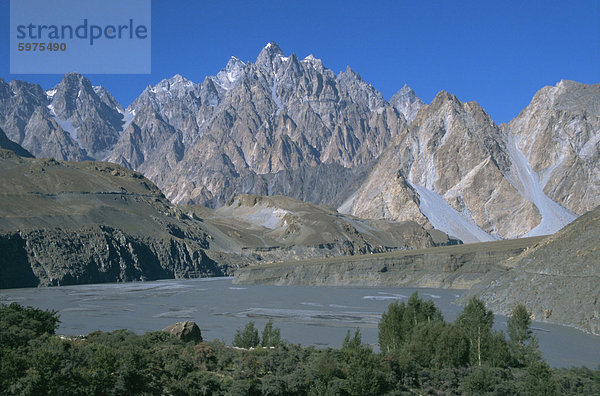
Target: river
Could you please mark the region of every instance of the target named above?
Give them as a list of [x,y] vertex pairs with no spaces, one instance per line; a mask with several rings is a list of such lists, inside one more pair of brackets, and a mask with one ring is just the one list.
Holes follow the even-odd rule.
[[[205,340],[219,338],[230,344],[236,331],[252,319],[260,330],[271,317],[276,327],[280,328],[282,337],[289,342],[320,347],[340,347],[347,330],[360,328],[364,343],[370,344],[377,350],[377,322],[390,302],[395,300],[404,301],[416,290],[422,298],[433,300],[448,321],[453,321],[462,308],[453,302],[461,293],[455,290],[376,287],[315,287],[301,286],[233,285],[230,278],[205,278],[198,279],[68,286],[47,288],[0,289],[0,303],[18,302],[23,305],[59,311],[61,323],[57,333],[68,335],[87,334],[96,330],[109,331],[124,328],[140,333],[161,329],[177,321],[192,320],[199,325]],[[545,359],[552,367],[585,366],[594,368],[600,365],[600,337],[587,334],[572,328],[544,323],[534,322],[532,326]],[[496,316],[495,328],[506,331],[506,317]]]

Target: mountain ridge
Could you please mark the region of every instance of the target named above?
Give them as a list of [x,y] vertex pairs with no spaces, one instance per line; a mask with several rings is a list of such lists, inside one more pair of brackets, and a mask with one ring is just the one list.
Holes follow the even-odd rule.
[[261,50],[254,63],[231,57],[223,69],[197,84],[178,74],[146,88],[125,110],[103,87],[95,87],[83,76],[68,73],[56,87],[45,92],[39,86],[15,80],[7,83],[0,79],[0,124],[10,138],[38,156],[69,160],[104,159],[138,171],[156,183],[171,201],[219,207],[238,194],[281,195],[338,207],[341,211],[368,217],[416,221],[427,227],[435,226],[462,239],[475,241],[552,233],[600,202],[600,84],[589,85],[563,80],[554,87],[543,87],[514,121],[498,126],[476,102],[464,103],[443,90],[427,105],[406,85],[388,100],[349,67],[337,74],[323,66],[323,62],[310,55],[301,60],[294,54],[286,56],[274,41]]

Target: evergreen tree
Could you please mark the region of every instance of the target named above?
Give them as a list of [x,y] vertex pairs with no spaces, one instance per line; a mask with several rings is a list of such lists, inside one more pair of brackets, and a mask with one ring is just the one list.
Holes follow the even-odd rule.
[[526,384],[526,394],[531,395],[547,396],[552,395],[558,395],[558,391],[557,384],[552,375],[552,371],[546,362],[537,361],[532,363],[527,367]]
[[259,346],[260,342],[258,331],[255,327],[254,322],[250,321],[252,322],[247,323],[243,331],[238,329],[234,337],[233,344],[234,346],[242,348],[249,348]]
[[266,347],[274,347],[278,346],[281,342],[280,329],[273,327],[273,320],[269,319],[264,328],[262,334],[262,339],[261,346]]
[[9,305],[0,304],[0,346],[24,346],[31,340],[43,334],[53,334],[58,327],[60,321],[56,311],[51,311],[43,310],[31,307],[24,307],[17,303],[12,303]]
[[482,366],[482,362],[486,360],[489,354],[490,346],[492,338],[493,314],[492,310],[487,310],[483,301],[473,297],[469,301],[462,312],[458,317],[456,323],[465,333],[469,341],[470,359],[470,364]]
[[488,364],[494,367],[499,367],[506,368],[511,366],[512,362],[512,355],[511,355],[508,343],[503,332],[499,331],[493,331],[489,340],[489,346],[487,350],[486,360]]
[[343,342],[342,349],[343,351],[348,352],[356,351],[361,348],[362,342],[362,337],[359,329],[357,328],[352,338],[351,334],[349,329]]
[[531,321],[530,314],[524,305],[518,305],[513,310],[510,317],[507,322],[509,338],[509,347],[513,360],[513,364],[518,367],[522,367],[527,365],[533,361],[538,361],[541,357],[538,350],[538,345],[536,337],[532,333],[530,327]]

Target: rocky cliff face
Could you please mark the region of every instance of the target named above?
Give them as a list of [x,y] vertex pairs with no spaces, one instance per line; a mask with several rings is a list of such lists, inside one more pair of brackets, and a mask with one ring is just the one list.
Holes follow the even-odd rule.
[[228,273],[228,266],[218,264],[207,256],[208,236],[198,221],[187,218],[170,203],[154,185],[140,174],[112,164],[96,162],[71,163],[52,160],[23,158],[10,151],[0,150],[0,181],[3,186],[12,186],[0,192],[0,245],[2,249],[0,260],[0,288],[159,279],[164,278],[224,275]]
[[320,286],[381,286],[468,289],[490,275],[504,272],[506,268],[505,260],[519,254],[544,237],[518,239],[511,241],[498,241],[465,245],[440,247],[401,252],[384,253],[352,257],[316,259],[284,263],[278,263],[238,269],[235,273],[234,283],[247,284],[303,285]]
[[0,234],[0,243],[9,253],[0,258],[0,288],[48,286],[112,282],[120,282],[210,276],[224,276],[227,272],[207,256],[203,249],[205,245],[196,241],[178,239],[171,237],[146,238],[106,226],[98,225],[71,230],[62,228],[45,228]]
[[86,153],[91,158],[103,160],[112,149],[119,137],[124,123],[122,114],[123,110],[106,90],[100,87],[94,88],[88,79],[76,73],[68,73],[57,86],[46,92],[50,102],[47,106],[51,116],[60,126],[64,130],[70,134],[73,139]]
[[398,112],[404,116],[408,123],[411,123],[415,118],[420,108],[424,106],[425,104],[408,85],[404,85],[403,88],[396,93],[390,98],[389,102]]
[[[440,92],[431,104],[422,109],[410,126],[386,152],[375,167],[364,185],[341,207],[341,211],[365,217],[380,217],[398,219],[415,218],[423,224],[428,221],[467,242],[479,240],[491,240],[493,236],[506,238],[521,235],[533,227],[539,216],[534,206],[523,198],[505,177],[512,165],[503,134],[482,108],[475,103],[461,103],[456,97],[445,92]],[[506,220],[518,216],[522,220],[515,224]]]
[[600,99],[598,87],[561,81],[556,87],[546,87],[538,93],[530,106],[508,125],[498,127],[476,102],[462,103],[454,96],[444,92],[439,93],[430,105],[422,106],[413,122],[385,151],[362,186],[339,207],[340,211],[363,217],[416,220],[422,224],[430,223],[437,228],[466,242],[551,234],[575,219],[578,211],[596,203],[600,165],[598,161],[600,128],[597,123],[600,116],[597,103]]
[[0,79],[0,125],[6,132],[10,139],[20,144],[37,157],[50,157],[62,160],[104,159],[115,145],[126,122],[124,118],[125,111],[103,87],[93,87],[88,79],[76,73],[68,73],[56,87],[44,92],[39,85],[18,81],[5,82]]
[[536,94],[531,102],[519,115],[507,125],[503,126],[507,134],[514,140],[517,147],[523,154],[536,177],[539,189],[555,202],[575,213],[580,215],[600,205],[600,84],[588,85],[564,80],[553,87],[545,87]]
[[508,314],[518,304],[524,304],[533,314],[536,320],[552,322],[574,326],[594,334],[600,334],[600,237],[600,207],[584,215],[563,229],[508,261],[509,269],[498,275],[486,278],[470,291],[467,297],[474,295],[483,299],[490,308],[499,313]]
[[387,143],[405,124],[404,118],[384,100],[380,93],[349,68],[337,76],[311,55],[301,61],[293,54],[286,57],[276,43],[270,43],[261,52],[254,63],[245,64],[237,58],[232,58],[224,69],[213,77],[207,77],[203,83],[195,84],[178,75],[149,88],[127,109],[136,116],[117,144],[110,160],[139,170],[156,182],[174,202],[219,206],[238,193],[248,193],[272,195],[279,193],[323,203],[342,199],[330,193],[322,196],[307,194],[307,188],[302,179],[313,179],[316,185],[333,184],[329,190],[341,194],[347,193],[345,187],[363,173],[355,169],[367,166],[382,152]]

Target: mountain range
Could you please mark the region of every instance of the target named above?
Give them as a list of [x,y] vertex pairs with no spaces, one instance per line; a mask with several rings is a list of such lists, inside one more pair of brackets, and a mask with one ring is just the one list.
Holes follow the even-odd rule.
[[349,67],[337,74],[323,66],[322,61],[310,55],[301,60],[294,54],[286,56],[276,43],[268,43],[252,63],[232,57],[222,70],[198,84],[178,75],[148,87],[125,109],[107,90],[74,73],[68,73],[56,87],[45,91],[38,85],[20,81],[0,82],[0,126],[10,138],[36,156],[72,161],[105,160],[139,172],[156,184],[171,202],[220,208],[238,194],[280,195],[337,208],[339,212],[365,218],[416,222],[427,229],[434,228],[467,242],[551,234],[600,204],[600,84],[588,85],[565,80],[541,89],[515,120],[498,126],[476,102],[463,103],[452,94],[442,91],[427,105],[406,85],[387,102],[376,89]]

